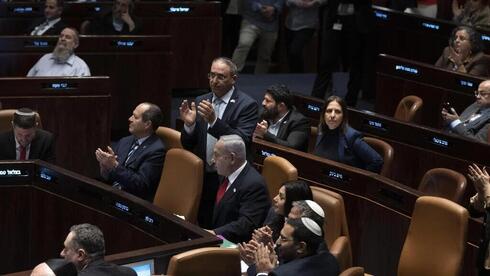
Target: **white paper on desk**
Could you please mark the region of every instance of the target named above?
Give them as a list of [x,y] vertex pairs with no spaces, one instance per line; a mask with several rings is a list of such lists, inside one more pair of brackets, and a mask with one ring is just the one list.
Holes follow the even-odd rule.
[[176,214],[173,214],[183,220],[186,220],[185,216],[180,215]]
[[246,273],[248,269],[249,266],[242,260],[241,261],[241,273]]

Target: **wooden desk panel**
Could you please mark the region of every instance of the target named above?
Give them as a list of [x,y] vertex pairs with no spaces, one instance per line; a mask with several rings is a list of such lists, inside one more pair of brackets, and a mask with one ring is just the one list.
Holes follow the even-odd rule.
[[[92,75],[109,75],[113,89],[111,108],[112,122],[112,129],[117,136],[127,135],[128,119],[136,105],[144,101],[152,102],[160,106],[164,115],[165,125],[169,125],[170,119],[171,88],[173,83],[174,65],[173,56],[170,50],[171,44],[169,36],[82,36],[80,40],[80,46],[77,50],[77,54],[88,64]],[[0,37],[0,61],[3,65],[0,69],[0,76],[25,76],[28,71],[43,54],[51,52],[56,43],[57,37],[45,37],[35,38],[27,36],[10,36],[8,37]]]
[[39,112],[42,118],[43,128],[53,133],[56,138],[56,162],[66,168],[90,176],[98,175],[98,164],[95,158],[94,152],[96,148],[107,145],[110,141],[110,107],[112,86],[108,77],[68,78],[23,78],[0,78],[0,101],[5,109],[16,109],[22,107],[28,107]]
[[[254,139],[253,147],[255,154],[255,163],[261,166],[264,158],[272,154],[284,157],[296,167],[300,178],[305,180],[311,185],[315,185],[336,191],[342,195],[344,199],[352,247],[354,265],[364,267],[368,273],[375,275],[396,275],[398,261],[408,228],[416,199],[422,195],[418,191],[399,183],[373,173],[352,167],[258,139]],[[475,263],[481,231],[483,226],[481,222],[471,219],[469,223],[468,240],[463,268],[463,275],[476,275]]]
[[71,225],[87,222],[101,227],[105,237],[107,254],[117,254],[107,259],[120,263],[139,261],[150,258],[155,259],[156,274],[164,273],[168,256],[193,248],[216,245],[221,241],[207,232],[164,211],[143,200],[104,184],[41,161],[33,162],[0,162],[0,171],[17,170],[22,174],[8,177],[1,177],[2,183],[6,182],[10,185],[1,185],[0,202],[9,202],[8,206],[0,203],[0,216],[7,227],[0,227],[0,247],[10,254],[0,259],[0,274],[29,269],[47,259],[57,257]]

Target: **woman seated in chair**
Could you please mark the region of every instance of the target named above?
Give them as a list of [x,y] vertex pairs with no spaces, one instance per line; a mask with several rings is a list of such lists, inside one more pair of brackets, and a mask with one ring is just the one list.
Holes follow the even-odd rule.
[[284,183],[279,190],[278,194],[274,197],[272,205],[264,222],[264,226],[255,230],[252,236],[252,240],[247,243],[244,243],[239,246],[240,254],[243,260],[248,263],[253,261],[248,258],[253,258],[254,254],[253,253],[257,243],[269,244],[270,242],[274,243],[279,236],[280,232],[284,225],[286,219],[291,210],[294,201],[307,200],[312,200],[312,192],[309,186],[306,182],[299,180],[294,181],[289,181]]
[[320,121],[317,140],[314,152],[315,155],[352,166],[378,173],[380,172],[383,164],[383,160],[381,156],[363,140],[362,134],[348,125],[347,108],[345,101],[341,98],[337,96],[330,96],[326,102]]
[[477,76],[489,76],[488,58],[483,54],[483,44],[481,41],[479,33],[470,27],[466,26],[459,26],[453,30],[449,42],[449,46],[444,49],[442,54],[436,63],[435,66],[462,73],[465,73]]

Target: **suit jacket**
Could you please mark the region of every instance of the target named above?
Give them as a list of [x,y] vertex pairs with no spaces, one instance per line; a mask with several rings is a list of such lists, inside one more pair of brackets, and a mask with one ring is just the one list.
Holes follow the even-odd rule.
[[[488,130],[490,126],[490,107],[481,108],[480,112],[481,116],[478,118],[465,124],[461,123],[451,129],[451,131],[460,135],[470,138],[478,140],[485,143],[488,143]],[[464,110],[459,119],[463,122],[469,119],[471,115],[478,111],[478,110],[481,107],[475,102]]]
[[[67,26],[63,20],[62,18],[60,21],[59,21],[50,28],[43,33],[43,35],[54,35],[58,36],[64,28],[68,27]],[[27,29],[26,34],[30,35],[30,34],[34,29],[36,27],[40,25],[46,21],[45,17],[37,19],[30,25],[31,26]]]
[[306,152],[308,147],[308,140],[310,132],[310,123],[308,119],[302,114],[295,109],[292,109],[286,116],[281,123],[279,130],[276,136],[268,132],[264,135],[264,139],[271,142]]
[[112,11],[110,11],[89,21],[90,23],[88,33],[96,35],[132,35],[139,34],[141,30],[141,26],[140,21],[133,14],[129,14],[133,20],[135,27],[133,31],[129,31],[129,26],[125,22],[122,29],[120,32],[114,29],[113,22]]
[[[356,130],[348,126],[345,133],[339,133],[338,139],[338,161],[345,164],[378,173],[380,172],[383,164],[383,160],[381,156],[365,142],[363,140],[362,134]],[[326,156],[324,146],[329,144],[331,141],[319,133],[315,149],[314,154],[329,159],[329,156]]]
[[[478,76],[490,76],[489,60],[482,51],[471,56],[470,58],[464,65],[467,74]],[[455,64],[449,59],[450,53],[450,48],[446,47],[443,51],[442,55],[440,57],[436,62],[435,66],[443,68],[449,70],[454,71],[453,69]]]
[[135,136],[129,136],[122,138],[114,149],[119,165],[109,173],[108,180],[112,183],[117,182],[123,190],[149,201],[152,201],[159,183],[160,178],[166,151],[165,147],[159,137],[153,134],[146,139],[130,157],[125,165],[126,158],[135,140]]
[[[267,275],[282,276],[295,276],[299,275],[304,276],[338,276],[340,272],[338,264],[335,258],[327,249],[314,255],[298,259],[296,259],[284,264],[281,264]],[[256,271],[255,266],[251,266],[246,273],[250,276],[256,276]]]
[[[40,159],[49,162],[54,163],[56,158],[55,157],[55,140],[53,134],[47,131],[39,129],[36,129],[36,133],[35,137],[31,143],[29,154],[29,159]],[[15,139],[14,135],[13,130],[0,134],[0,160],[16,160],[16,150]]]
[[[199,115],[197,115],[195,128],[192,134],[188,134],[186,131],[182,131],[181,141],[184,148],[191,151],[203,160],[206,160],[207,133],[218,139],[223,135],[237,134],[243,139],[248,149],[252,139],[252,135],[258,121],[258,106],[257,102],[247,95],[235,88],[232,95],[228,103],[221,119],[218,118],[212,128],[208,128],[208,123],[203,120]],[[212,102],[213,93],[208,93],[196,98],[196,108],[199,102],[206,99]]]
[[128,267],[120,266],[111,263],[105,262],[102,258],[89,263],[83,270],[79,271],[78,276],[137,276],[136,272],[132,269]]
[[482,235],[483,236],[480,240],[479,249],[477,259],[477,266],[480,271],[479,276],[488,275],[490,271],[485,269],[484,265],[485,263],[486,252],[487,252],[490,242],[490,208],[486,208],[483,212],[477,210],[471,203],[468,208],[470,216],[476,218],[483,217],[484,227]]
[[237,243],[250,240],[253,230],[261,226],[271,205],[269,201],[268,194],[263,177],[249,164],[247,163],[236,179],[228,188],[219,203],[215,206],[213,214],[213,224],[215,233],[224,237],[232,242]]

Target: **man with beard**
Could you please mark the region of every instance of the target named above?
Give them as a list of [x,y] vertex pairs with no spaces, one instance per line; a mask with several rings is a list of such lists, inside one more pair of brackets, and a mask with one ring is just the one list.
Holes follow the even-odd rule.
[[212,227],[213,210],[219,182],[218,175],[212,161],[213,150],[217,140],[224,135],[237,134],[242,138],[246,146],[250,145],[254,128],[258,120],[258,106],[256,101],[246,94],[240,91],[235,85],[237,78],[237,67],[229,58],[220,57],[213,60],[208,76],[211,92],[196,98],[194,102],[184,100],[179,109],[181,118],[184,122],[184,129],[181,134],[181,141],[184,148],[193,152],[205,162],[205,171],[201,201],[199,209],[198,220],[201,227],[206,228]]
[[45,4],[44,13],[44,18],[41,18],[34,21],[32,25],[28,28],[27,33],[33,36],[48,35],[59,35],[62,30],[66,27],[66,24],[62,21],[61,17],[63,9],[63,0],[46,0]]
[[64,28],[58,39],[57,45],[52,53],[46,54],[29,70],[27,77],[50,76],[76,76],[80,77],[85,76],[90,76],[90,71],[86,63],[80,58],[74,54],[74,49],[78,47],[79,43],[79,39],[78,32],[72,28]]
[[[138,34],[141,26],[132,13],[134,6],[133,0],[115,0],[111,11],[89,21],[85,21],[82,26],[82,34],[111,35]],[[86,32],[83,31],[86,28]]]
[[[247,272],[249,276],[255,275],[258,276],[272,275],[283,276],[291,276],[295,275],[310,276],[322,275],[325,276],[335,276],[339,275],[339,266],[334,256],[327,250],[318,251],[318,247],[323,243],[323,234],[322,227],[312,219],[306,217],[302,217],[298,219],[288,219],[281,231],[280,236],[275,244],[275,250],[277,254],[270,250],[270,245],[266,245],[260,244],[255,254],[256,264],[250,267]],[[276,264],[279,259],[279,265]]]
[[490,125],[490,80],[489,80],[480,83],[477,91],[475,91],[476,102],[467,107],[459,117],[454,108],[443,108],[441,114],[444,121],[451,132],[486,143],[488,143],[488,132]]
[[304,151],[308,149],[308,141],[310,129],[310,124],[308,119],[294,108],[292,101],[292,96],[288,88],[284,85],[272,85],[266,91],[262,104],[263,108],[262,121],[257,124],[254,134],[257,137],[288,147]]

